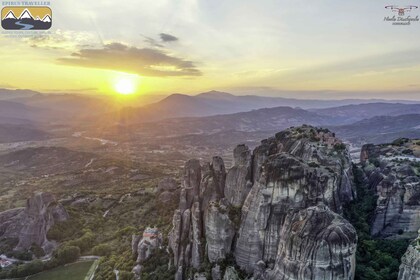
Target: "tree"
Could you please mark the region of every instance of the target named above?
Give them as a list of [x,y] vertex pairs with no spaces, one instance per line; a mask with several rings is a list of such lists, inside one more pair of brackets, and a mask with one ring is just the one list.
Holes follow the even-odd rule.
[[73,262],[77,260],[80,256],[80,248],[76,246],[64,246],[60,248],[55,252],[55,257],[58,261],[59,264],[65,264]]
[[112,252],[112,247],[106,244],[101,244],[96,246],[92,249],[92,253],[95,255],[102,256],[109,256]]

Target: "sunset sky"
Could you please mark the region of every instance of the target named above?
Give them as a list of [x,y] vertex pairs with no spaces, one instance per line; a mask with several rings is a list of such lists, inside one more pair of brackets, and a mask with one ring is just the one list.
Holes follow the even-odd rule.
[[[127,79],[135,83],[139,94],[166,94],[177,92],[190,94],[214,89],[238,93],[290,96],[297,98],[338,98],[367,98],[371,97],[420,99],[420,22],[414,22],[409,26],[396,26],[384,21],[384,17],[396,15],[384,7],[395,3],[381,0],[369,1],[356,0],[350,1],[326,0],[303,1],[261,0],[172,0],[86,1],[52,0],[53,24],[50,36],[21,39],[7,38],[0,32],[0,88],[27,88],[44,92],[75,92],[91,94],[112,93],[118,80]],[[403,1],[399,0],[398,5],[420,5],[420,0]],[[414,17],[420,14],[420,8],[407,14]]]

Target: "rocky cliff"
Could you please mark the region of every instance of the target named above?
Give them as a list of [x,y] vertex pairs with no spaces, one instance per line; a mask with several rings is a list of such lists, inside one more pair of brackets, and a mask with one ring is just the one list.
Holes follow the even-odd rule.
[[54,247],[52,242],[48,241],[46,236],[49,229],[53,226],[55,222],[67,220],[68,218],[68,214],[64,208],[59,204],[57,202],[52,194],[48,193],[38,193],[27,200],[26,208],[13,209],[0,213],[0,239],[5,238],[18,238],[18,243],[15,249],[18,250],[27,250],[34,244],[38,245],[43,248],[46,253],[51,252]]
[[420,224],[420,140],[398,139],[392,143],[374,146],[370,144],[363,146],[360,161],[366,177],[365,181],[368,187],[375,191],[378,197],[371,230],[372,236],[389,237],[413,237],[419,228]]
[[420,229],[419,231],[419,235],[416,240],[412,242],[409,246],[406,252],[403,256],[401,260],[400,271],[399,270],[398,280],[415,280],[420,279]]
[[[222,158],[214,157],[211,163],[200,164],[199,160],[190,160],[185,164],[179,208],[174,214],[172,231],[169,236],[169,244],[173,254],[173,262],[177,269],[176,279],[189,279],[203,277],[210,279],[230,279],[230,275],[237,275],[234,266],[238,266],[243,271],[257,279],[313,279],[321,277],[328,279],[352,279],[354,275],[354,256],[357,238],[354,228],[340,216],[344,204],[356,197],[352,181],[351,162],[345,145],[330,131],[306,126],[286,130],[265,141],[252,152],[244,145],[239,145],[234,151],[234,165],[226,173]],[[232,265],[225,269],[217,264],[230,261]],[[211,271],[194,275],[194,271],[204,270],[212,267]]]

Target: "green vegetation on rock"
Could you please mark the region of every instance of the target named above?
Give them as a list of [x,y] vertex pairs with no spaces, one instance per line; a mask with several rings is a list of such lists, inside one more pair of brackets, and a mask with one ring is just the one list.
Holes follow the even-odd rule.
[[357,191],[357,200],[351,203],[344,211],[344,215],[352,224],[356,228],[358,237],[358,244],[356,254],[356,280],[392,280],[397,279],[401,257],[405,252],[409,244],[409,240],[399,240],[377,239],[371,238],[369,221],[370,222],[376,206],[376,198],[373,191],[369,189],[363,184],[361,170],[354,165],[353,169]]

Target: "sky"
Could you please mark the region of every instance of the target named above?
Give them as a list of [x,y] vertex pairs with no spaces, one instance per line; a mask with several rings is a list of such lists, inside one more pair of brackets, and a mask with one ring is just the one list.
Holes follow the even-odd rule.
[[[310,1],[256,0],[161,0],[91,1],[51,0],[53,24],[49,35],[20,38],[9,38],[0,32],[0,88],[24,88],[53,93],[70,92],[93,94],[109,94],[115,92],[115,84],[124,79],[135,85],[137,94],[160,94],[181,93],[192,94],[210,90],[221,90],[239,94],[254,94],[303,98],[361,98],[420,99],[420,22],[414,22],[408,26],[395,26],[383,19],[387,16],[398,15],[384,6],[391,5],[420,5],[420,0],[364,1],[314,0]],[[414,17],[420,14],[420,8],[405,14]]]

